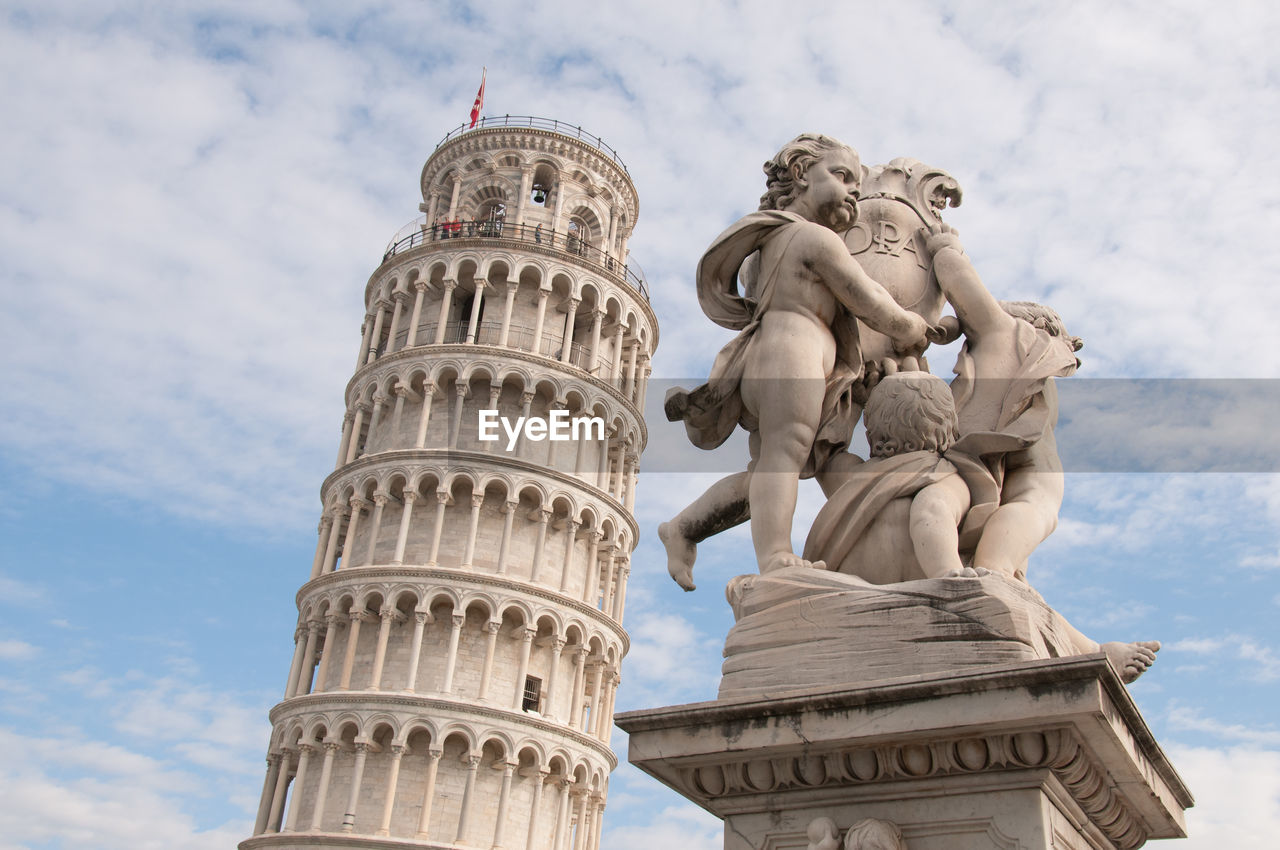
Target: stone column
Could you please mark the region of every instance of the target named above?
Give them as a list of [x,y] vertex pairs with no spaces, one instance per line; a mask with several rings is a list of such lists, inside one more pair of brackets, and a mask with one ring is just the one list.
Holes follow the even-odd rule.
[[376,303],[378,310],[371,336],[370,337],[367,357],[365,361],[366,364],[374,362],[377,358],[377,349],[381,341],[381,333],[386,314],[386,307],[389,306],[387,301],[379,299]]
[[[499,385],[495,385],[490,381],[489,390],[489,397],[488,410],[497,410],[502,387]],[[499,440],[491,441],[485,441],[481,443],[481,450],[487,453],[491,453],[495,444],[500,444],[500,437]]]
[[600,565],[598,553],[599,544],[603,537],[602,533],[594,528],[588,535],[588,545],[587,570],[583,600],[588,605],[595,608],[598,594]]
[[355,368],[357,370],[368,362],[368,356],[370,348],[370,339],[372,334],[374,323],[374,318],[371,314],[367,313],[361,327],[362,338],[358,354]]
[[605,666],[604,662],[600,661],[593,665],[592,690],[589,713],[582,726],[581,731],[588,732],[590,724],[598,723],[598,714],[601,701],[601,694],[602,680]]
[[[557,449],[560,441],[548,439],[546,440],[547,452],[545,466],[550,469],[554,469],[556,464]],[[563,399],[553,399],[548,408],[548,419],[554,411],[562,409],[567,410],[567,401]]]
[[580,299],[571,297],[568,302],[568,306],[564,328],[563,343],[560,362],[566,364],[570,362],[571,350],[573,342],[573,338],[574,322],[577,309],[580,303]]
[[396,292],[391,295],[394,303],[393,312],[388,332],[388,339],[386,349],[386,354],[393,354],[396,350],[395,345],[395,341],[403,308],[403,293]]
[[526,839],[526,848],[534,848],[536,839],[539,835],[539,825],[541,801],[544,786],[550,773],[549,769],[540,768],[535,776],[531,778],[534,783]]
[[559,591],[564,594],[567,590],[572,564],[576,534],[581,524],[572,519],[567,519],[565,523],[565,547],[559,584]]
[[392,564],[398,566],[403,563],[411,519],[413,506],[418,496],[416,491],[410,490],[402,492],[403,507]]
[[333,762],[340,745],[338,741],[328,740],[323,743],[324,755],[317,795],[310,825],[310,831],[319,831],[325,814],[328,793],[331,780]]
[[279,755],[281,759],[266,825],[264,831],[279,833],[281,829],[281,820],[283,813],[283,806],[290,778],[290,765],[292,757],[288,750],[284,748]]
[[543,333],[547,303],[550,292],[544,289],[540,289],[538,295],[538,302],[533,336],[531,348],[531,352],[536,355],[540,354],[540,346]]
[[450,430],[449,445],[450,450],[457,449],[460,435],[464,401],[468,393],[468,387],[465,385],[455,385],[456,404],[453,412]]
[[584,700],[583,695],[585,687],[585,662],[589,651],[587,647],[579,645],[574,653],[574,678],[571,688],[571,705],[569,719],[569,725],[574,728],[578,728],[582,706]]
[[375,691],[380,689],[391,623],[400,616],[398,612],[393,606],[384,606],[380,612],[381,619],[370,683],[368,689]]
[[564,196],[564,188],[561,175],[557,174],[555,185],[555,202],[552,220],[552,227],[553,235],[561,229],[562,211],[562,203]]
[[590,341],[590,357],[587,369],[592,375],[596,374],[599,363],[599,351],[601,336],[601,331],[603,319],[605,314],[602,310],[596,309],[592,309],[592,325]]
[[348,442],[345,463],[350,463],[354,461],[359,454],[364,415],[369,406],[362,402],[358,402],[355,406],[356,411],[350,439]]
[[506,297],[500,336],[498,344],[503,347],[508,347],[510,324],[513,312],[514,302],[518,289],[519,284],[518,281],[509,281],[506,285]]
[[320,520],[318,527],[318,539],[310,575],[310,579],[314,579],[320,574],[324,561],[324,557],[327,546],[328,536],[333,518],[326,512]]
[[349,622],[349,631],[345,655],[338,690],[349,690],[362,622],[366,619],[366,613],[362,610],[353,609],[348,612]]
[[629,455],[627,461],[627,479],[624,491],[624,506],[628,512],[634,512],[635,489],[637,480],[639,459],[637,455]]
[[426,624],[433,621],[429,611],[414,610],[414,629],[412,634],[407,679],[404,690],[410,692],[415,691],[421,655],[423,636]]
[[266,758],[267,768],[254,827],[252,834],[256,836],[266,832],[273,792],[277,783],[281,761],[281,753],[268,753]]
[[319,667],[316,673],[314,691],[319,692],[325,690],[325,684],[332,657],[338,624],[338,616],[331,613],[325,616],[326,630],[324,641],[320,653],[320,660]]
[[406,396],[411,395],[409,389],[398,383],[392,392],[396,399],[393,409],[392,421],[389,436],[386,442],[388,450],[394,448],[397,444]]
[[592,715],[592,724],[594,728],[594,736],[604,741],[608,741],[609,715],[609,708],[615,674],[611,669],[607,675],[601,681],[602,692]]
[[349,411],[344,414],[343,423],[343,428],[340,440],[340,444],[335,464],[335,469],[341,467],[345,460],[347,454],[349,442],[352,438],[352,428],[354,419],[354,415]]
[[531,652],[532,642],[536,634],[536,629],[526,627],[521,634],[522,645],[520,652],[520,660],[516,679],[515,698],[513,702],[512,709],[519,712],[522,708],[525,681],[528,674],[529,661]]
[[639,345],[639,341],[635,340],[629,348],[627,372],[623,388],[623,395],[629,400],[631,399],[635,383],[636,368]]
[[530,166],[522,166],[521,171],[521,177],[520,194],[517,202],[515,223],[518,228],[524,224],[525,213],[531,190],[531,182],[533,174],[533,168]]
[[426,219],[429,227],[434,227],[438,216],[440,193],[438,189],[432,189],[429,196],[428,208],[426,212]]
[[594,826],[589,847],[589,850],[599,850],[602,830],[603,818],[603,813],[605,809],[605,799],[604,795],[597,795],[593,797],[593,814],[592,819]]
[[420,279],[414,282],[415,296],[405,348],[414,347],[421,320],[421,312],[428,283]]
[[443,754],[443,749],[428,749],[428,766],[422,800],[420,817],[417,832],[417,839],[427,839],[439,761]]
[[312,677],[314,669],[316,645],[319,635],[320,622],[315,620],[307,622],[307,631],[308,635],[303,660],[293,694],[296,698],[310,693]]
[[428,561],[428,566],[437,566],[439,551],[444,525],[446,508],[451,502],[451,497],[449,493],[441,490],[436,491],[437,504],[432,541]]
[[438,315],[438,321],[434,343],[438,345],[444,343],[446,333],[448,316],[451,305],[452,294],[457,285],[456,281],[447,279],[442,281],[443,294]]
[[362,498],[355,496],[350,499],[350,517],[347,524],[341,558],[341,564],[344,569],[353,566],[355,542],[359,519],[362,509],[369,506],[368,502]]
[[551,643],[552,652],[546,689],[546,697],[542,712],[552,720],[556,720],[557,710],[555,699],[556,687],[558,681],[558,672],[561,654],[566,643],[564,639],[553,636]]
[[615,325],[612,345],[613,351],[613,357],[611,367],[610,379],[617,382],[621,376],[622,339],[625,327],[619,319],[619,323]]
[[572,793],[578,800],[576,821],[577,825],[574,831],[572,850],[584,850],[586,833],[586,813],[588,798],[588,791],[584,788],[576,788]]
[[503,576],[507,575],[507,564],[514,518],[519,505],[519,501],[504,501],[502,510],[504,514],[504,522],[498,558],[497,574]]
[[596,485],[601,491],[608,492],[608,480],[610,464],[610,430],[607,426],[601,444],[601,450]]
[[467,334],[465,340],[468,345],[478,342],[478,320],[482,308],[483,294],[486,283],[483,279],[474,280],[475,288],[471,312],[469,317]]
[[615,500],[621,503],[623,500],[623,486],[625,481],[626,471],[627,447],[630,441],[628,437],[626,442],[619,446],[618,456],[615,476],[613,482],[612,494]]
[[372,415],[370,420],[370,424],[366,436],[363,454],[368,455],[374,453],[373,448],[380,423],[383,407],[388,400],[386,396],[379,394],[375,394],[372,399],[373,403]]
[[649,380],[652,374],[652,368],[649,364],[650,360],[647,354],[643,360],[644,365],[641,374],[637,396],[636,406],[642,413],[645,407]]
[[480,514],[484,499],[484,492],[478,494],[473,493],[471,499],[472,508],[467,540],[464,552],[462,567],[466,569],[473,569],[473,564]]
[[618,556],[618,548],[614,545],[610,550],[606,561],[605,582],[600,610],[607,614],[612,611],[613,601],[616,587],[615,578]]
[[465,613],[454,613],[451,618],[451,630],[444,675],[441,691],[446,694],[452,694],[453,679],[457,658],[458,646],[460,635],[465,619]]
[[357,809],[365,765],[369,746],[369,742],[357,740],[354,745],[356,753],[351,777],[349,794],[341,826],[341,831],[349,833],[353,831],[356,820]]
[[[532,401],[536,395],[531,392],[522,392],[521,397],[522,411],[521,416],[527,420],[530,414]],[[524,429],[522,428],[518,434],[514,448],[515,454],[520,454],[523,450],[525,442],[524,437]]]
[[485,654],[482,668],[478,694],[478,701],[487,701],[487,695],[490,682],[498,634],[502,625],[501,621],[488,620],[484,627],[488,636],[486,641]]
[[283,832],[296,832],[302,801],[304,784],[310,757],[316,747],[310,743],[300,743],[299,748],[299,758],[294,783],[294,793],[290,802],[288,815]]
[[391,747],[391,759],[388,778],[386,783],[387,789],[380,825],[374,834],[381,837],[390,836],[390,825],[393,813],[401,761],[406,749],[404,745],[394,744]]
[[415,441],[415,448],[420,449],[424,448],[435,388],[434,384],[424,384],[423,393],[423,404],[420,414],[417,433]]
[[365,565],[373,565],[376,555],[376,546],[380,533],[385,506],[390,499],[390,495],[384,491],[376,491],[373,498],[374,508],[371,520],[370,534],[365,559]]
[[615,595],[614,607],[612,616],[619,625],[622,624],[625,607],[625,601],[627,585],[627,580],[630,572],[629,561],[625,560],[619,564],[618,573],[618,589]]
[[548,522],[552,516],[551,511],[540,507],[537,512],[538,516],[537,522],[538,526],[532,563],[530,581],[536,584],[541,568]]
[[333,571],[336,563],[338,544],[342,527],[342,520],[346,513],[343,507],[339,505],[334,505],[331,510],[332,517],[329,538],[321,571],[322,575]]
[[461,183],[460,175],[456,171],[453,176],[453,183],[451,196],[448,213],[448,219],[453,220],[457,215],[457,205]]
[[507,816],[512,776],[517,764],[510,762],[505,762],[503,769],[503,775],[498,804],[497,814],[493,837],[492,850],[502,850],[502,843]]
[[283,698],[287,699],[294,695],[297,679],[302,666],[306,642],[302,639],[307,629],[300,623],[295,629],[295,648]]
[[571,780],[564,776],[556,778],[555,783],[559,791],[557,806],[556,822],[552,846],[554,850],[563,850],[569,827],[569,787]]
[[480,754],[472,754],[467,756],[468,768],[461,804],[455,840],[455,844],[461,844],[465,842],[471,807],[473,802],[475,785],[478,768],[482,758]]

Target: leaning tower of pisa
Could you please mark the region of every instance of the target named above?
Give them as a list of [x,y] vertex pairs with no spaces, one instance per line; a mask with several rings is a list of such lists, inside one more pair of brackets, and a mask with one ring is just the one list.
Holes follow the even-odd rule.
[[[272,709],[268,767],[254,833],[239,848],[459,847],[596,850],[614,756],[608,745],[621,661],[629,648],[623,621],[631,552],[637,539],[632,500],[646,433],[641,412],[658,330],[643,277],[627,253],[639,201],[625,166],[613,148],[579,128],[544,119],[506,117],[451,132],[436,148],[421,171],[422,216],[396,235],[364,289],[366,309],[335,468],[320,487],[323,508],[314,560],[297,596],[295,647],[282,701]],[[497,440],[481,440],[480,413],[533,423],[512,440],[500,425]],[[540,439],[540,425],[568,419],[582,426],[575,440]]]

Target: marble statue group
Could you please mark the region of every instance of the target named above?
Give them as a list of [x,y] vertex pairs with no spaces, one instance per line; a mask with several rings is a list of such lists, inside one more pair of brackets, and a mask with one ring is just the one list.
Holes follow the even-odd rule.
[[[1059,407],[1054,382],[1076,372],[1081,343],[1048,306],[995,299],[940,214],[962,198],[955,178],[910,158],[867,169],[852,148],[826,136],[804,133],[765,163],[766,189],[759,208],[715,239],[697,267],[697,295],[707,317],[738,334],[717,356],[706,383],[691,391],[673,390],[666,400],[667,418],[682,421],[693,444],[713,450],[740,426],[748,432],[750,457],[746,470],[723,478],[659,529],[674,580],[690,591],[697,542],[748,521],[759,574],[737,578],[728,589],[741,633],[730,635],[722,697],[735,687],[733,675],[785,669],[797,685],[826,674],[823,667],[791,673],[786,643],[807,640],[801,630],[788,639],[784,626],[802,603],[806,620],[862,629],[850,641],[872,634],[876,612],[922,606],[911,655],[924,644],[953,641],[973,663],[1102,652],[1126,682],[1148,669],[1160,645],[1153,641],[1096,644],[1051,610],[1027,584],[1027,559],[1056,527],[1065,480],[1054,436]],[[826,498],[799,555],[791,543],[799,480],[814,476]],[[927,346],[963,339],[950,384],[929,372]],[[868,458],[848,450],[859,419],[867,428]],[[880,646],[862,659],[873,668],[890,662]],[[1015,648],[1003,656],[985,628]],[[1006,625],[1029,618],[1035,627]]]

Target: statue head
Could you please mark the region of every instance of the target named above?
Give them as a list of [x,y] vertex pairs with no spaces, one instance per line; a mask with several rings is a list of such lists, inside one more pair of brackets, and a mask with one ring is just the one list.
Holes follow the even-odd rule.
[[941,379],[927,372],[913,371],[887,375],[877,384],[868,397],[864,417],[871,457],[889,457],[906,452],[923,451],[945,452],[958,438],[958,419],[950,387]]
[[871,818],[860,821],[850,828],[845,837],[844,850],[907,850],[907,846],[901,831],[896,824],[889,821]]
[[1060,338],[1074,351],[1080,350],[1083,346],[1082,338],[1070,336],[1059,314],[1049,307],[1031,301],[1001,301],[1000,305],[1008,314],[1047,332],[1052,336]]
[[856,151],[838,140],[824,135],[806,133],[798,136],[787,144],[771,159],[762,165],[766,178],[766,192],[761,198],[759,210],[784,210],[793,203],[805,187],[804,179],[810,168],[826,155],[835,152],[848,153],[857,169],[856,179],[860,184],[863,170]]

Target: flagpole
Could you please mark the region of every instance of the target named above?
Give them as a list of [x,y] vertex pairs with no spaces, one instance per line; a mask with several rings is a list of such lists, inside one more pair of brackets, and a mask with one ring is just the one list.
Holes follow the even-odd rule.
[[487,75],[487,66],[482,66],[482,80],[470,113],[470,124],[468,129],[474,129],[478,121],[483,104],[485,87],[485,83]]

